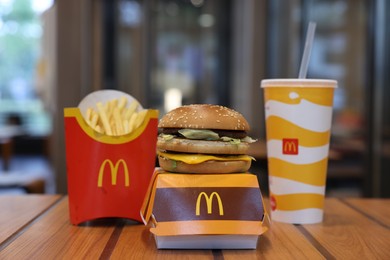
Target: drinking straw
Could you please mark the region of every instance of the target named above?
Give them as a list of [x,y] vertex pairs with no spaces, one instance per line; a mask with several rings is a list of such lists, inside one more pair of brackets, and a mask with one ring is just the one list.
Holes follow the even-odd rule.
[[306,37],[305,45],[303,54],[300,67],[299,74],[299,78],[306,78],[307,71],[308,69],[308,65],[312,48],[314,37],[316,25],[317,24],[313,22],[309,22],[308,29]]

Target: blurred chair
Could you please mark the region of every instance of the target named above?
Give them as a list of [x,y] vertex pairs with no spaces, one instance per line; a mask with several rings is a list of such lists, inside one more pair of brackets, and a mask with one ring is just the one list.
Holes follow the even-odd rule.
[[7,192],[20,191],[18,192],[24,194],[37,193],[42,194],[46,192],[45,186],[46,188],[46,179],[39,174],[29,175],[22,173],[11,173],[9,174],[0,174],[0,194],[7,194]]
[[27,193],[37,193],[41,194],[45,193],[45,186],[46,184],[45,179],[41,178],[37,178],[37,179],[30,180],[30,181],[23,184],[22,187]]

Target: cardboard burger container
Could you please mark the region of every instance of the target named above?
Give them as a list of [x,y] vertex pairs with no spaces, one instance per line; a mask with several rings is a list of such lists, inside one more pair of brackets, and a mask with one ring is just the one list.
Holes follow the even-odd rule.
[[166,172],[160,168],[156,168],[141,210],[141,215],[146,226],[150,222],[152,226],[150,230],[155,236],[157,248],[186,249],[256,249],[260,235],[267,231],[269,224],[257,178],[254,174],[247,173],[227,174],[182,174]]
[[86,107],[94,106],[98,101],[103,102],[126,95],[129,104],[134,98],[119,91],[111,90],[104,90],[92,93],[82,100],[77,108],[64,108],[66,152],[70,222],[75,225],[83,222],[100,218],[115,217],[132,219],[138,221],[142,221],[139,212],[155,167],[158,114],[157,110],[147,110],[143,123],[131,133],[118,136],[111,136],[97,132],[85,120]]

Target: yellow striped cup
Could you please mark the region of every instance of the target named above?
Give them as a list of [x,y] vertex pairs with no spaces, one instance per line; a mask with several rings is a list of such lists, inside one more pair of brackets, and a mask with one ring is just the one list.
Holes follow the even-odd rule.
[[298,224],[305,224],[322,222],[326,180],[333,102],[334,90],[337,86],[337,81],[333,80],[311,79],[267,79],[261,81],[261,86],[264,90],[267,148],[270,197],[271,207],[271,218],[276,221]]

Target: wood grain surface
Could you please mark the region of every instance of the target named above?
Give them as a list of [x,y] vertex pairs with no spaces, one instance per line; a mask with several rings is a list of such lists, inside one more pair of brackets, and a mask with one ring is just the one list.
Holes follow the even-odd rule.
[[21,195],[19,196],[0,196],[0,244],[2,244],[8,239],[9,239],[20,230],[27,225],[28,225],[36,218],[46,210],[55,204],[61,197],[57,195],[44,195],[46,196],[38,195],[33,195],[27,196]]
[[2,211],[0,217],[0,259],[196,259],[348,259],[390,259],[390,199],[345,199],[327,198],[325,205],[325,215],[323,223],[307,225],[296,225],[274,222],[270,226],[270,230],[260,237],[257,250],[157,250],[153,235],[149,231],[150,226],[145,226],[140,223],[124,219],[102,219],[88,222],[78,226],[72,225],[69,220],[68,201],[67,196],[49,195],[0,197],[0,204]]

